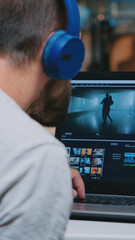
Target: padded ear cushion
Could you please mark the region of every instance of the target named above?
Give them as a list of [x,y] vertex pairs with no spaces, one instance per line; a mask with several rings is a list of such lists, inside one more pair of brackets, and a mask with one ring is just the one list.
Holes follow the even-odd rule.
[[56,79],[64,79],[62,80],[72,79],[79,71],[82,65],[82,64],[84,57],[84,47],[82,42],[78,37],[69,35],[65,31],[61,30],[59,30],[52,35],[47,42],[44,48],[42,56],[42,62],[45,73],[51,78]]

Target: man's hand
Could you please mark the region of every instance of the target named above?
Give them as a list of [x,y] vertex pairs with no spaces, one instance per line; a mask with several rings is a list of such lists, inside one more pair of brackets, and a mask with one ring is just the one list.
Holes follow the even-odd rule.
[[82,199],[85,199],[85,187],[82,179],[80,173],[76,170],[71,168],[70,171],[71,169],[71,174],[73,189],[72,187],[73,198],[76,198],[77,196]]

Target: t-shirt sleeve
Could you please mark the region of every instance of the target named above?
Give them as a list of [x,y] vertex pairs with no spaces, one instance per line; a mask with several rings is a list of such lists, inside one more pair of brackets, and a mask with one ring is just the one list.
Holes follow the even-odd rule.
[[58,240],[63,239],[65,230],[70,213],[72,202],[72,187],[69,167],[68,164],[66,151],[62,145],[54,144],[43,144],[34,148],[32,148],[21,154],[12,165],[15,166],[8,170],[7,180],[6,176],[2,181],[6,180],[5,184],[3,187],[3,192],[1,200],[0,227],[0,236],[12,240],[27,240],[31,239],[38,240],[49,239]]

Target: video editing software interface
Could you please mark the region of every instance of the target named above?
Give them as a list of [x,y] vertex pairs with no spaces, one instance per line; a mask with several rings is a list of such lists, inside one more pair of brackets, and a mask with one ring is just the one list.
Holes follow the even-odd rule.
[[124,81],[118,80],[72,80],[72,94],[67,117],[61,129],[60,136],[61,140],[66,146],[69,157],[69,163],[71,168],[77,169],[80,173],[86,184],[93,185],[94,183],[101,187],[102,183],[109,188],[109,184],[119,187],[119,182],[121,187],[125,186],[124,192],[129,188],[130,184],[135,184],[135,81],[131,80]]

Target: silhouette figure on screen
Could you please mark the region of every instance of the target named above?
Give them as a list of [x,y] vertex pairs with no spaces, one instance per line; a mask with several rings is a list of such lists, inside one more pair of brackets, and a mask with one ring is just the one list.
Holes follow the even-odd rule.
[[111,96],[107,93],[105,98],[101,101],[101,104],[103,104],[102,115],[103,120],[103,124],[106,125],[106,122],[107,116],[110,120],[112,124],[112,122],[113,121],[109,114],[110,112],[110,106],[114,104],[113,99],[112,101],[112,96]]

